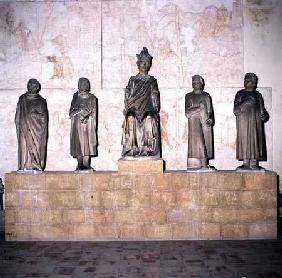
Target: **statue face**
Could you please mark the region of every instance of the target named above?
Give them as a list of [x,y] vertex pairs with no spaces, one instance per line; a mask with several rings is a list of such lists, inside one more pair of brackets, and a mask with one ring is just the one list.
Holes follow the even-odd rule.
[[246,90],[252,90],[256,89],[257,85],[256,82],[257,81],[253,79],[255,78],[245,78],[244,82],[244,86]]
[[35,94],[39,92],[40,90],[40,83],[35,79],[31,79],[28,81],[27,88],[28,92],[31,92],[29,93]]
[[88,79],[84,78],[80,78],[78,83],[78,87],[79,91],[85,92],[89,92],[90,90],[90,83]]
[[192,86],[194,90],[201,90],[203,86],[202,81],[201,82],[200,78],[193,78],[192,81]]
[[149,71],[150,67],[150,62],[148,60],[144,59],[139,61],[138,60],[137,66],[138,64],[138,69],[139,69],[141,73],[147,73]]

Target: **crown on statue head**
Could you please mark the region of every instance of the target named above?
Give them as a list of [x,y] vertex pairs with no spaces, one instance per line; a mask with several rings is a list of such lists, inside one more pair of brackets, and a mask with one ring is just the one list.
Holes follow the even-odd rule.
[[149,60],[147,61],[151,62],[153,58],[149,53],[147,48],[145,47],[143,47],[142,52],[141,50],[140,54],[136,54],[138,61],[145,60]]

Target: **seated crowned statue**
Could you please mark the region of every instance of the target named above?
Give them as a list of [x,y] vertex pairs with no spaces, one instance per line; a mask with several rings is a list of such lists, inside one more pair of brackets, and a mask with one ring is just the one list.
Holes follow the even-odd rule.
[[125,97],[124,101],[125,107],[124,111],[125,119],[123,125],[122,146],[123,144],[122,157],[136,157],[160,158],[160,125],[159,114],[160,106],[159,93],[157,81],[153,76],[147,75],[152,64],[152,57],[148,52],[147,48],[144,47],[140,54],[137,54],[137,65],[140,72],[135,76],[130,77],[128,84],[125,90]]

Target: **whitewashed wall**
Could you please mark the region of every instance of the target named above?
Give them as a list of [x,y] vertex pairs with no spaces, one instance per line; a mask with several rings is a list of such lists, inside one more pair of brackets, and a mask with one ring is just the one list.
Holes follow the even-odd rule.
[[235,118],[232,112],[235,93],[241,88],[245,71],[256,72],[260,78],[259,89],[263,95],[272,119],[266,124],[268,155],[268,162],[263,164],[269,169],[275,169],[282,175],[282,167],[279,162],[282,151],[280,140],[282,133],[280,108],[282,103],[281,82],[279,71],[282,67],[281,56],[282,42],[279,27],[282,23],[281,14],[281,1],[256,0],[211,0],[194,1],[190,0],[106,0],[102,1],[0,1],[0,176],[17,168],[17,146],[15,128],[13,121],[18,98],[26,89],[26,83],[29,78],[37,78],[42,84],[41,95],[47,99],[50,116],[47,166],[46,170],[73,170],[77,163],[69,154],[69,141],[70,121],[68,117],[68,111],[73,94],[76,90],[77,79],[83,76],[91,79],[92,91],[99,99],[99,156],[91,162],[96,170],[116,170],[121,151],[121,126],[123,119],[123,89],[126,85],[130,76],[137,73],[135,56],[145,45],[154,57],[151,72],[158,80],[161,96],[161,117],[163,157],[166,161],[167,169],[178,170],[186,168],[187,137],[187,123],[184,113],[184,95],[191,90],[191,76],[198,73],[204,77],[206,82],[206,91],[212,95],[215,112],[215,158],[211,163],[219,169],[233,169],[240,164],[235,158]]

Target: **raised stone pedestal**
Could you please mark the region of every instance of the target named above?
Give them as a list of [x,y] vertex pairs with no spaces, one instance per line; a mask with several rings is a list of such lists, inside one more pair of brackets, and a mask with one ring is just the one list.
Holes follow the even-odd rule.
[[164,163],[163,159],[134,159],[130,160],[124,159],[119,159],[118,164],[118,173],[121,175],[127,175],[134,174],[132,175],[149,174],[163,174],[164,168]]
[[46,172],[36,175],[28,174],[10,173],[5,175],[6,192],[5,196],[6,204],[6,212],[5,223],[6,240],[144,240],[233,239],[275,239],[277,226],[277,177],[274,172],[256,173],[241,173],[229,171],[220,171],[209,173],[166,172],[162,174],[124,174],[120,172],[97,172],[86,174],[71,172]]

